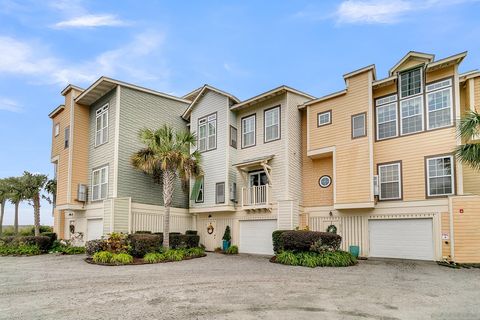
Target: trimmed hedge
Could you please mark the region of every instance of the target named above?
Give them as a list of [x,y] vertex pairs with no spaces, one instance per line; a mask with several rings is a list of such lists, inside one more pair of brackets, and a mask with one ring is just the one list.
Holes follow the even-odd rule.
[[86,242],[85,246],[85,250],[87,255],[92,256],[96,253],[98,252],[105,251],[107,247],[106,241],[101,239],[97,239],[95,240],[91,240]]
[[273,249],[274,253],[276,253],[280,252],[284,250],[283,246],[283,242],[281,238],[282,233],[289,231],[293,231],[291,230],[275,230],[277,231],[273,231],[272,235]]
[[179,233],[170,233],[169,236],[170,243],[170,247],[173,249],[186,248],[194,248],[199,246],[200,237],[197,235],[187,234],[183,235]]
[[50,238],[50,248],[51,248],[57,239],[57,234],[53,232],[45,232],[41,233],[41,236],[46,236]]
[[299,252],[295,253],[290,251],[284,251],[275,256],[275,262],[287,265],[310,267],[310,268],[319,267],[343,267],[352,266],[357,263],[357,259],[352,255],[348,252],[343,251],[325,252],[320,254],[315,252]]
[[140,234],[130,234],[128,237],[128,241],[130,245],[130,253],[135,257],[144,257],[148,253],[152,252],[156,252],[160,250],[163,242],[163,237],[153,234]]
[[[36,246],[40,252],[40,253],[44,253],[48,252],[52,244],[50,237],[46,236],[18,236],[20,237],[12,236],[4,237],[0,238],[0,246],[12,248],[13,251],[15,248],[19,248],[25,246],[29,247]],[[23,254],[22,252],[17,254]]]
[[320,241],[325,246],[331,247],[334,252],[339,249],[341,242],[341,236],[333,233],[324,232],[306,231],[287,231],[280,234],[278,244],[282,250],[297,252],[306,252],[310,251],[311,246]]
[[152,234],[152,232],[150,231],[136,231],[135,234]]
[[195,230],[186,230],[185,233],[187,235],[197,235],[197,231]]

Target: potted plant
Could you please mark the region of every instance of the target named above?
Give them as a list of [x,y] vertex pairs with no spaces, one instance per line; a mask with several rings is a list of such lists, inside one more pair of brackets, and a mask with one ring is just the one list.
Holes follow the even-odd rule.
[[223,238],[223,251],[225,251],[230,247],[231,235],[230,227],[228,225],[226,228],[222,240]]

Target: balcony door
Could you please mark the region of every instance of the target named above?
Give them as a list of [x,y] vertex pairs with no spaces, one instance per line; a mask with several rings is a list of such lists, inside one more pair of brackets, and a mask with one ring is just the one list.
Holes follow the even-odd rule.
[[262,204],[266,204],[267,200],[267,194],[268,190],[267,189],[268,179],[265,171],[261,170],[262,171],[249,172],[249,196],[251,204],[255,205]]
[[254,187],[263,186],[268,184],[268,179],[266,173],[262,170],[260,171],[250,172],[249,175],[249,187]]

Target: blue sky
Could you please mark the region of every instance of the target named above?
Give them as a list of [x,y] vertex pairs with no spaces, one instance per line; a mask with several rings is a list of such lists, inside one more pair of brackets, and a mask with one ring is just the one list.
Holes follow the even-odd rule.
[[[25,170],[52,174],[50,155],[51,122],[47,114],[62,102],[61,90],[70,82],[84,88],[103,75],[173,94],[181,95],[206,83],[210,84],[244,99],[283,84],[288,85],[316,96],[321,96],[344,88],[342,74],[370,64],[376,63],[378,79],[385,77],[388,69],[410,50],[433,53],[439,58],[468,50],[469,54],[461,67],[462,72],[480,67],[480,2],[472,0],[430,1],[395,0],[391,1],[192,1],[142,1],[142,7],[135,1],[30,1],[0,0],[0,177],[19,175]],[[32,224],[34,211],[25,203],[21,208],[20,224]],[[45,202],[42,211],[42,224],[52,224],[51,208]],[[7,206],[5,224],[13,223],[13,206]]]

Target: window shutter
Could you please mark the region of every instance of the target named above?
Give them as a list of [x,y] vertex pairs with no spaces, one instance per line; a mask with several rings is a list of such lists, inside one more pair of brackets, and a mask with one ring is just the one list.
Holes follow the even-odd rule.
[[202,184],[202,179],[196,179],[195,183],[192,190],[191,196],[191,200],[196,200],[198,198],[198,194],[200,190],[201,182]]

